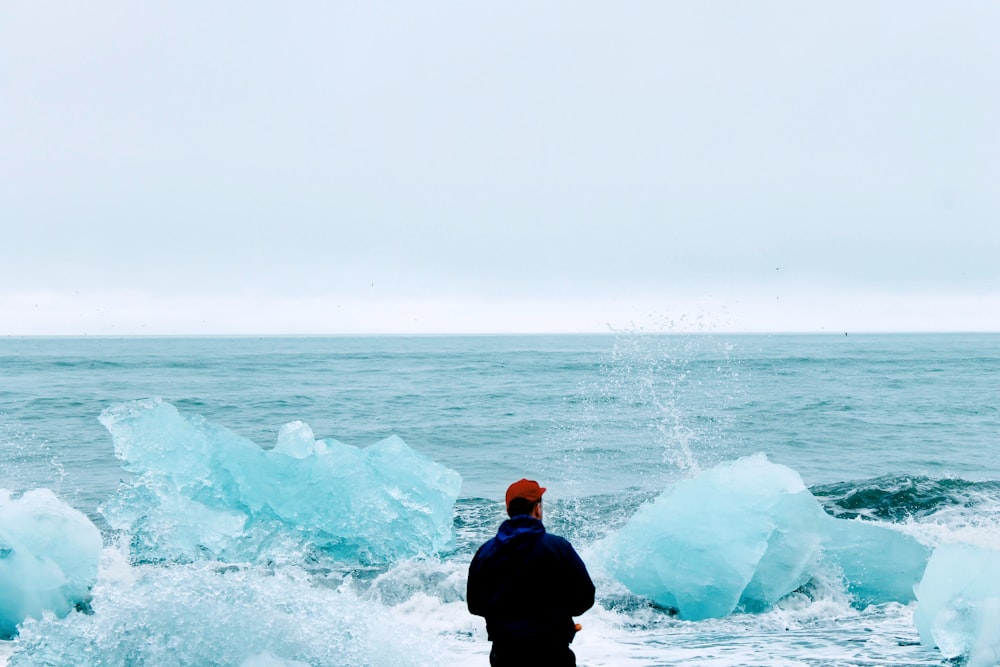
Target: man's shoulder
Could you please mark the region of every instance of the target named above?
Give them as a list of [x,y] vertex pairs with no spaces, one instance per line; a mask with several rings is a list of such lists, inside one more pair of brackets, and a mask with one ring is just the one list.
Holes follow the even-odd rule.
[[540,538],[544,544],[549,548],[561,552],[565,552],[567,551],[575,553],[575,550],[567,539],[562,536],[547,532]]
[[489,539],[479,546],[473,558],[474,560],[479,558],[484,555],[488,554],[495,550],[496,545],[498,541],[496,537],[494,537]]

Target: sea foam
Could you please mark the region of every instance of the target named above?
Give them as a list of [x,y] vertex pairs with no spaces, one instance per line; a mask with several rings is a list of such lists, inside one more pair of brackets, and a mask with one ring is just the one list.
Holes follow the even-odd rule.
[[127,556],[109,548],[104,552],[100,577],[93,590],[93,614],[73,614],[61,621],[50,617],[24,623],[15,654],[10,659],[11,667],[54,665],[98,666],[103,665],[228,665],[250,667],[297,667],[301,665],[418,666],[434,664],[434,642],[398,620],[388,607],[361,599],[350,585],[323,586],[298,567],[285,567],[275,570],[262,566],[235,566],[204,561],[190,564],[129,566]]

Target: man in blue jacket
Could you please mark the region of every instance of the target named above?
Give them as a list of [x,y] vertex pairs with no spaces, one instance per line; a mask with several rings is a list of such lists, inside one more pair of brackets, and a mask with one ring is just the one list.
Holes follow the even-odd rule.
[[595,588],[583,562],[568,541],[561,537],[547,533],[542,523],[542,496],[546,489],[531,480],[522,479],[509,486],[506,495],[507,512],[510,518],[502,523],[496,536],[480,547],[470,565],[467,590],[467,602],[470,613],[485,617],[489,639],[493,642],[489,663],[494,667],[518,666],[575,667],[575,656],[569,647],[577,630],[572,617],[582,614],[594,604]]

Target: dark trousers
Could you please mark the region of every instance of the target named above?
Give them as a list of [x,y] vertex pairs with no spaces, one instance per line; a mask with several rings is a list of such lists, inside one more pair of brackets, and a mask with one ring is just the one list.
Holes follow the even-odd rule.
[[490,658],[490,667],[576,667],[575,655],[566,644],[541,644],[526,642],[493,642]]

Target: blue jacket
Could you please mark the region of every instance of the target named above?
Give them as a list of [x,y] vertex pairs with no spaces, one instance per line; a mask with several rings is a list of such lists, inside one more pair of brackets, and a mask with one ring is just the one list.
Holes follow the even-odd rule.
[[565,644],[571,642],[575,634],[573,617],[582,614],[594,604],[595,588],[583,562],[568,541],[561,537],[547,533],[541,521],[525,514],[508,519],[500,526],[497,536],[481,546],[471,562],[467,588],[467,602],[470,613],[485,617],[489,639],[495,642],[514,641]]

